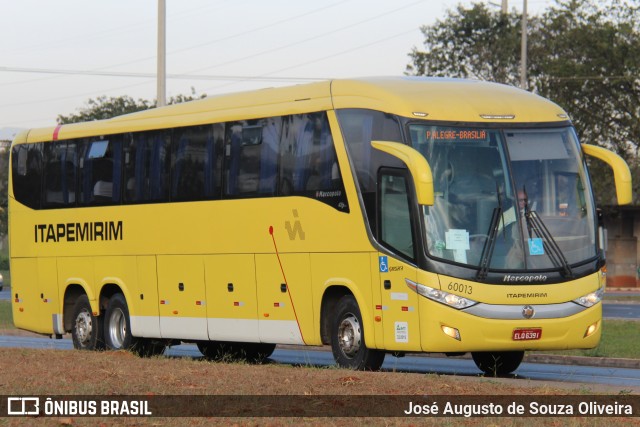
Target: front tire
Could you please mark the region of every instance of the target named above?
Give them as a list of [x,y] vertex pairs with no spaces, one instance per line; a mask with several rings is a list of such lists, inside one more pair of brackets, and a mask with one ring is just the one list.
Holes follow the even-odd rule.
[[518,368],[522,361],[524,356],[524,351],[506,351],[502,352],[472,352],[472,357],[477,367],[487,375],[494,376],[501,376],[510,374]]
[[77,300],[74,306],[73,313],[73,321],[71,333],[74,348],[81,350],[101,350],[105,348],[102,325],[102,316],[94,316],[87,295],[81,295]]
[[341,298],[336,305],[331,333],[331,343],[333,355],[336,362],[340,367],[357,370],[370,370],[374,371],[379,370],[384,360],[385,353],[381,351],[367,348],[365,341],[361,314],[357,303],[355,299],[352,295],[346,295]]

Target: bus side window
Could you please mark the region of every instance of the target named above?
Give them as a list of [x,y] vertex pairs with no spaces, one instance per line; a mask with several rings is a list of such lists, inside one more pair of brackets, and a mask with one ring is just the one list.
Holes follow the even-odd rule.
[[14,195],[17,201],[33,209],[39,209],[40,205],[42,178],[42,143],[37,143],[33,144],[23,144],[14,146],[12,156],[12,178]]
[[75,141],[62,141],[46,144],[45,153],[45,169],[44,173],[45,177],[44,202],[45,207],[62,207],[75,205],[76,199],[76,182],[77,146]]
[[178,129],[174,134],[175,147],[172,171],[172,200],[180,201],[209,199],[213,197],[215,184],[214,166],[216,162],[215,157],[217,153],[212,126],[195,126],[187,128]]
[[169,163],[169,147],[170,139],[168,130],[133,133],[125,148],[124,165],[125,172],[124,176],[125,202],[131,203],[168,201]]
[[81,176],[82,188],[80,202],[83,204],[120,204],[122,167],[122,135],[111,135],[106,139],[89,140],[85,142],[81,168]]
[[225,172],[227,180],[225,194],[231,196],[256,196],[263,197],[274,196],[276,192],[278,165],[278,152],[280,144],[282,127],[282,118],[277,117],[229,123],[227,127],[226,148],[226,168]]

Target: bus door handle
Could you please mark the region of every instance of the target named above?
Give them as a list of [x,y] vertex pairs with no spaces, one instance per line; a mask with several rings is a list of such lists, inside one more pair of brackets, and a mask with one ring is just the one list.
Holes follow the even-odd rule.
[[391,288],[391,281],[389,280],[384,280],[384,289],[386,290],[390,290]]
[[180,282],[178,285],[179,292],[180,290],[181,292],[184,291],[184,283]]
[[233,283],[228,283],[227,288],[228,292],[232,292],[234,291],[234,287]]

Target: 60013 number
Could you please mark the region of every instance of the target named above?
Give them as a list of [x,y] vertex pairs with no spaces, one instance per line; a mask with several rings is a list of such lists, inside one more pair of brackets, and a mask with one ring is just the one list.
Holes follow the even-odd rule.
[[468,294],[472,294],[473,290],[473,289],[472,285],[454,282],[450,282],[448,285],[448,290],[456,292]]

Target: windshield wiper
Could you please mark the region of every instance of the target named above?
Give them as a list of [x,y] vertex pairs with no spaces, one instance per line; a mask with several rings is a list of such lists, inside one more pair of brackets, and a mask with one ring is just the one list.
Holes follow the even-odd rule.
[[544,251],[552,262],[554,266],[562,268],[565,277],[571,278],[573,275],[571,268],[562,251],[544,223],[535,210],[529,209],[528,197],[525,189],[523,185],[523,191],[525,199],[524,215],[527,227],[529,238],[531,238],[535,235],[542,239]]
[[485,243],[483,247],[480,259],[479,269],[476,276],[476,280],[484,280],[486,277],[495,246],[496,239],[499,229],[500,221],[502,221],[503,227],[503,233],[505,232],[503,211],[501,195],[498,184],[496,181],[496,190],[498,205],[493,211],[491,220]]

